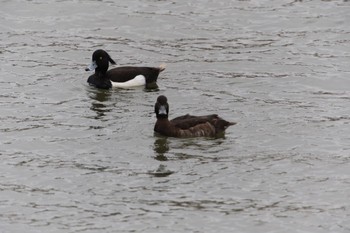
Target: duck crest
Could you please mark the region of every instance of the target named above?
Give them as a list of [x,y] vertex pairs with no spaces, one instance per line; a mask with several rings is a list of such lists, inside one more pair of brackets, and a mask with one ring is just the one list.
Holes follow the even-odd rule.
[[100,49],[95,51],[92,56],[92,60],[96,65],[95,72],[100,72],[104,75],[107,71],[109,67],[109,62],[112,64],[116,64],[115,62],[106,51]]

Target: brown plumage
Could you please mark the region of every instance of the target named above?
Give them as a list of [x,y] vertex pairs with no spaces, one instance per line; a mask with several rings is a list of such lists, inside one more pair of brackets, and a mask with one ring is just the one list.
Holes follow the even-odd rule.
[[154,131],[165,136],[176,137],[214,137],[220,133],[224,133],[226,128],[227,128],[231,125],[235,125],[235,122],[229,122],[221,118],[216,114],[201,116],[194,116],[189,114],[175,118],[169,121],[168,117],[169,109],[169,105],[165,96],[161,95],[157,99],[155,106],[155,111],[157,119],[154,129]]

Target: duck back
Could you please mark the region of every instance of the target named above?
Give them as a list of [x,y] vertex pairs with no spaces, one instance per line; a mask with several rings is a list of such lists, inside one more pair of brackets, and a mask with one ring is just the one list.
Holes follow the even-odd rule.
[[166,119],[159,119],[161,120],[157,120],[156,125],[155,123],[154,131],[161,134],[165,136],[176,137],[184,138],[193,137],[211,137],[215,136],[216,132],[215,127],[211,124],[208,122],[203,123],[195,125],[194,126],[182,129],[183,128],[178,127],[170,121]]
[[126,82],[130,80],[131,80],[137,76],[141,75],[145,77],[146,83],[155,82],[156,82],[159,74],[162,71],[160,67],[137,67],[126,66],[122,67],[119,67],[108,70],[106,74],[108,78],[109,79],[113,82]]
[[195,116],[187,114],[187,115],[177,117],[171,120],[171,121],[175,126],[180,128],[183,129],[188,129],[191,127],[208,122],[212,123],[214,119],[218,118],[218,115],[216,114],[207,115],[203,116]]

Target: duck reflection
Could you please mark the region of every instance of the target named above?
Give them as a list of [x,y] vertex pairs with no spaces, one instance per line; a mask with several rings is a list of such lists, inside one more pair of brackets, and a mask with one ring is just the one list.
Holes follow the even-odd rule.
[[96,89],[89,91],[89,97],[94,101],[91,101],[91,105],[90,109],[96,113],[96,115],[95,119],[100,119],[104,117],[106,112],[110,112],[112,110],[103,102],[107,102],[109,99],[110,101],[111,93],[110,91]]
[[157,137],[154,143],[154,147],[153,148],[155,152],[155,159],[159,161],[167,161],[168,159],[165,155],[169,150],[169,144],[167,138],[168,137]]

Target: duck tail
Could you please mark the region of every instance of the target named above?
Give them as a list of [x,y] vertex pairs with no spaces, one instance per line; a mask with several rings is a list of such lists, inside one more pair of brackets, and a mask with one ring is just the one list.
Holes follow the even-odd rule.
[[236,122],[228,122],[228,126],[235,125],[238,123]]
[[160,66],[159,64],[159,72],[163,72],[161,71],[165,70],[166,66],[165,62],[164,64],[163,62]]
[[232,125],[236,125],[238,123],[234,122],[230,122],[225,120],[221,118],[219,118],[214,121],[214,125],[217,131],[217,132],[221,132],[225,131],[228,127]]

